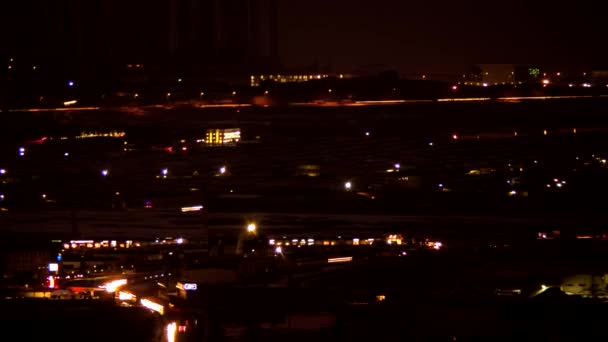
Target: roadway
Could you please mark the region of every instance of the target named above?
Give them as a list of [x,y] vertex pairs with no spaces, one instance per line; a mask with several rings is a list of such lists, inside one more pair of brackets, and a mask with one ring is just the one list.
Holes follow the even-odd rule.
[[[587,99],[597,97],[608,97],[608,95],[600,95],[596,96],[588,95],[563,95],[561,96],[510,96],[493,98],[489,97],[458,97],[431,99],[399,99],[377,100],[339,101],[324,101],[294,102],[288,103],[288,106],[295,107],[346,107],[385,106],[408,104],[430,103],[441,102],[481,102],[494,100],[500,102],[548,100],[571,99]],[[186,105],[201,109],[234,108],[252,107],[252,103],[224,103],[220,104],[208,103],[201,103],[193,105],[190,101],[167,104],[124,106],[109,107],[101,106],[71,107],[41,108],[22,108],[3,110],[9,113],[30,112],[34,113],[39,112],[69,112],[110,110],[108,111],[131,111],[138,108],[143,109],[172,109],[178,105]]]

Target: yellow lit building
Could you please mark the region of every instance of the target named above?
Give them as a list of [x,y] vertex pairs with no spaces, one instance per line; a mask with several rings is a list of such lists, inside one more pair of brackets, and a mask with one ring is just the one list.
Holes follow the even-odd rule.
[[312,177],[316,177],[320,176],[320,166],[318,165],[311,165],[308,164],[304,165],[299,165],[296,174],[298,176]]
[[197,141],[200,142],[204,142],[205,145],[216,146],[232,146],[237,144],[241,139],[241,132],[239,128],[230,128],[226,129],[208,129],[206,132],[204,141]]

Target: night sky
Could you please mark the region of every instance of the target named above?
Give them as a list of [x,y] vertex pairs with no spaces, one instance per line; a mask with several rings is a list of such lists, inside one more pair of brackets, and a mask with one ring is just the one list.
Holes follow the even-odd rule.
[[[299,68],[309,66],[316,62],[321,66],[329,64],[337,71],[349,71],[393,68],[403,73],[422,71],[459,71],[475,63],[513,63],[587,67],[604,63],[608,58],[606,43],[606,26],[599,3],[594,4],[590,1],[571,1],[566,4],[544,0],[484,1],[471,2],[440,0],[410,1],[403,0],[280,0],[280,52],[283,65],[289,68]],[[31,54],[57,49],[57,45],[48,34],[61,20],[55,19],[68,13],[59,6],[69,7],[74,0],[63,0],[55,2],[38,0],[2,1],[0,8],[1,29],[0,38],[5,47],[18,42],[21,50]],[[132,8],[133,13],[125,14],[123,21],[132,26],[129,30],[146,33],[148,42],[142,46],[154,46],[155,42],[165,42],[158,20],[149,18],[163,17],[170,0],[124,0],[124,9]],[[97,22],[114,29],[113,23],[104,22],[103,18],[84,23],[93,26]],[[139,39],[124,40],[130,45],[140,43]],[[86,0],[88,6],[102,0]],[[121,37],[129,37],[129,32],[125,32]],[[152,55],[156,51],[145,51]]]
[[405,72],[429,69],[435,71],[453,71],[474,63],[539,63],[553,65],[596,64],[606,59],[606,26],[596,5],[570,1],[566,6],[554,1],[485,1],[473,2],[434,0],[417,1],[395,0],[324,0],[284,1],[281,10],[283,27],[282,52],[283,60],[289,65],[304,65],[317,58],[321,65],[329,60],[335,68],[354,69],[365,65],[384,64]]

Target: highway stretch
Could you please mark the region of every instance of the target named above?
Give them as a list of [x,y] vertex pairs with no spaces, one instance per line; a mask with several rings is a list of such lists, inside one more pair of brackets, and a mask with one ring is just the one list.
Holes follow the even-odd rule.
[[84,211],[73,214],[69,211],[4,212],[0,216],[0,233],[42,233],[61,236],[70,236],[76,230],[81,238],[107,238],[152,239],[160,237],[175,237],[206,238],[210,231],[239,232],[243,230],[247,222],[256,221],[261,229],[271,232],[292,231],[319,233],[327,232],[370,231],[382,232],[415,230],[432,231],[451,231],[466,232],[468,227],[475,230],[482,228],[495,229],[518,230],[539,227],[555,229],[560,228],[565,229],[591,225],[580,218],[542,217],[477,216],[407,215],[374,215],[311,213],[234,212],[228,213],[201,213],[189,215],[170,210],[148,210],[143,209],[122,211]]

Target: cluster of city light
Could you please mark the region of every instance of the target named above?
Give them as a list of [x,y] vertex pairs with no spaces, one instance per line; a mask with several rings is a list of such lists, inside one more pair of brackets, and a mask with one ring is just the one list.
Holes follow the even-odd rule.
[[63,248],[65,249],[90,248],[126,248],[139,247],[142,245],[138,242],[134,242],[131,240],[122,241],[112,240],[95,241],[93,240],[71,240],[63,244]]
[[137,297],[133,294],[129,292],[123,291],[119,291],[118,294],[118,299],[121,301],[134,301],[136,298]]
[[75,137],[76,139],[97,138],[103,137],[106,138],[122,138],[126,136],[126,133],[123,131],[113,131],[109,132],[83,132],[79,135]]
[[549,183],[545,186],[548,188],[552,188],[550,187],[554,186],[558,188],[561,188],[567,184],[568,183],[564,180],[561,180],[557,178],[554,178],[553,181],[553,185],[550,183]]
[[162,315],[164,314],[164,306],[162,305],[147,299],[141,299],[140,304],[144,307],[145,307]]
[[183,207],[181,208],[181,212],[185,213],[188,212],[195,212],[200,211],[204,208],[203,207],[202,205],[196,205],[198,206]]
[[115,292],[121,287],[127,284],[127,280],[125,279],[119,279],[112,281],[108,282],[101,286],[101,288],[105,288],[106,292],[110,293],[114,293]]
[[387,173],[398,172],[400,171],[401,167],[402,166],[398,163],[395,163],[394,166],[394,168],[388,169],[386,171]]
[[443,243],[442,242],[434,241],[425,241],[425,245],[430,248],[437,250],[441,249],[443,247]]
[[268,243],[270,247],[271,246],[279,247],[284,246],[288,247],[291,246],[296,246],[300,247],[305,246],[334,246],[338,244],[337,241],[341,244],[347,244],[355,246],[368,246],[373,244],[377,240],[373,238],[364,239],[354,238],[351,240],[345,240],[339,239],[338,241],[334,240],[316,240],[312,238],[305,239],[301,238],[300,239],[296,238],[291,239],[285,238],[280,240],[274,239],[269,239]]
[[[316,80],[325,79],[331,76],[327,74],[315,74],[317,75],[309,74],[305,74],[283,75],[280,74],[276,75],[250,75],[250,84],[252,87],[256,87],[260,85],[262,81],[269,80],[280,83],[304,82],[312,80]],[[337,74],[336,77],[341,79],[350,77],[350,75],[341,74]]]
[[171,237],[167,237],[161,240],[157,238],[156,240],[155,238],[154,244],[182,244],[186,242],[186,239],[179,237],[181,238],[175,238],[175,239]]
[[387,244],[392,245],[392,244],[401,245],[403,240],[403,238],[401,235],[395,234],[389,234],[386,240],[387,242]]

